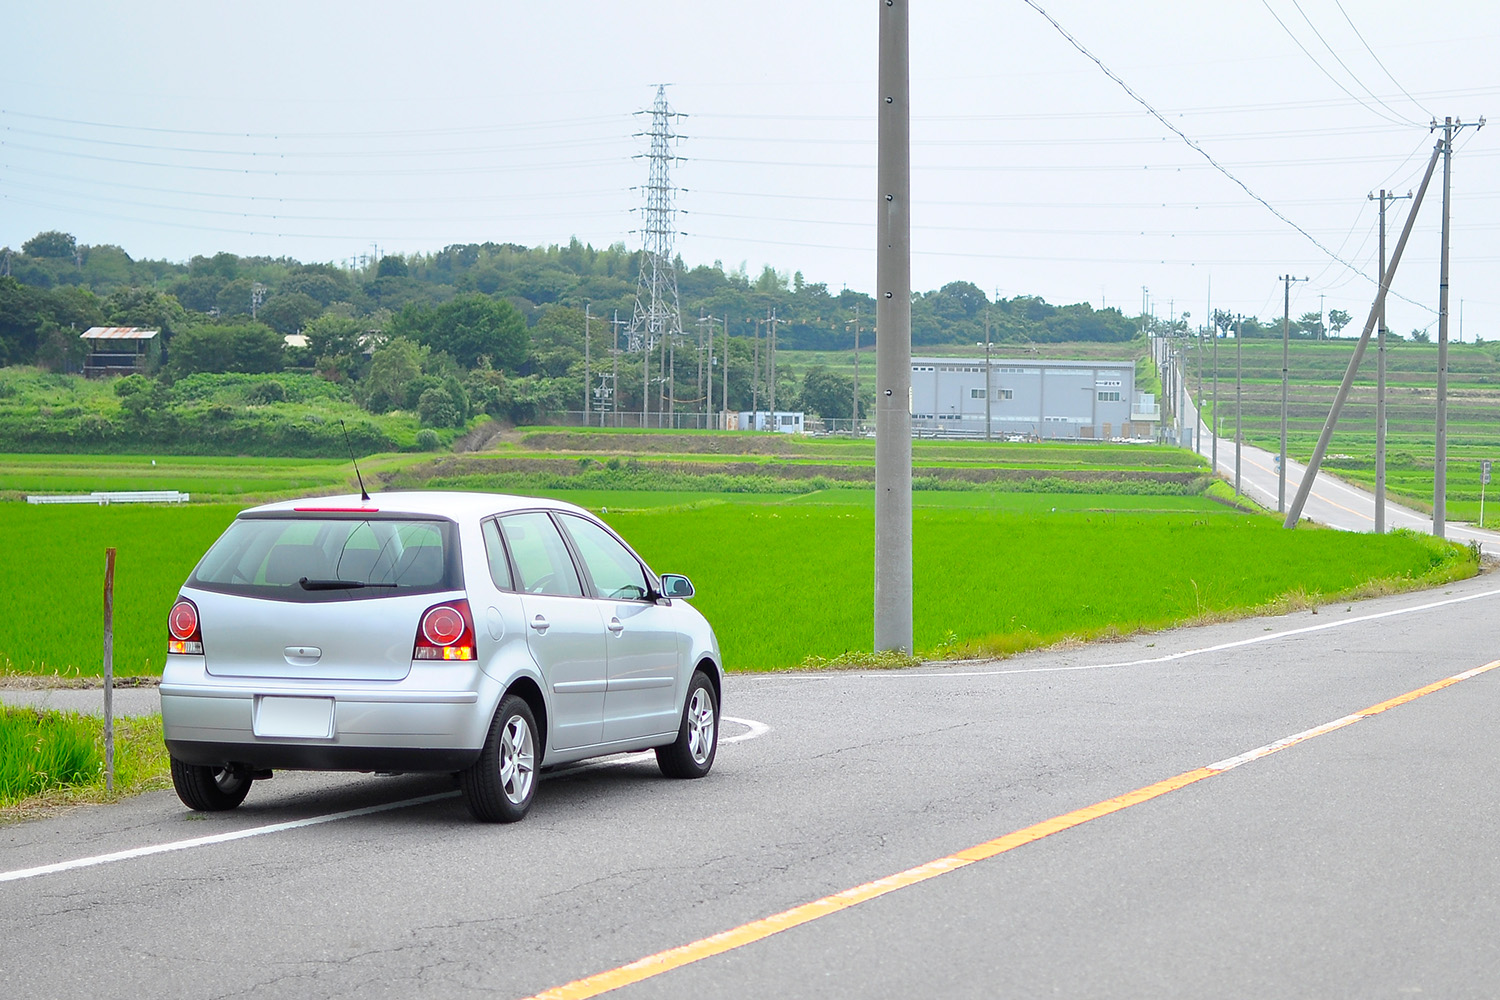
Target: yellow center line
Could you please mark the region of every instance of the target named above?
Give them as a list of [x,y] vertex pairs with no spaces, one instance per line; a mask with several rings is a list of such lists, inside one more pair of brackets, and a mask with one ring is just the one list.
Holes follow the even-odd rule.
[[538,993],[527,1000],[585,1000],[750,944],[770,936],[956,870],[1166,794],[1397,707],[1499,667],[1499,659],[1382,702],[1361,711],[1210,765],[1204,766],[1085,807],[1046,820],[909,869],[792,908],[770,916]]

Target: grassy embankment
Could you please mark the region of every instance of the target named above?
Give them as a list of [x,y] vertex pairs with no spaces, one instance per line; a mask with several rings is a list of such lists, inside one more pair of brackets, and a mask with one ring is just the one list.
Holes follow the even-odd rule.
[[[1481,458],[1500,459],[1500,344],[1451,344],[1449,363],[1447,512],[1452,520],[1478,520]],[[1392,499],[1419,510],[1430,511],[1433,497],[1437,351],[1435,345],[1398,343],[1389,345],[1387,355],[1387,492]],[[1311,455],[1355,347],[1351,340],[1293,343],[1290,348],[1288,406],[1288,451],[1295,458],[1305,462]],[[1373,490],[1375,479],[1376,356],[1373,345],[1366,353],[1330,444],[1324,469]],[[1279,446],[1281,394],[1281,341],[1247,339],[1244,343],[1242,425],[1246,442],[1275,451]],[[1232,441],[1235,417],[1235,348],[1232,340],[1220,342],[1218,354],[1220,433]],[[1213,366],[1211,350],[1204,349],[1204,400],[1211,398]],[[1190,347],[1187,367],[1196,393],[1198,362]]]

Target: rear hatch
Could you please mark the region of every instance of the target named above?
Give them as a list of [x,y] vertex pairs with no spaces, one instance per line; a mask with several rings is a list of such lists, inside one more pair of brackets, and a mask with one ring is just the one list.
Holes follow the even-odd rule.
[[198,605],[207,671],[214,676],[391,681],[403,679],[409,672],[421,613],[444,598],[463,595],[456,526],[451,521],[407,515],[314,513],[243,516],[232,525],[198,565],[186,586],[187,595]]

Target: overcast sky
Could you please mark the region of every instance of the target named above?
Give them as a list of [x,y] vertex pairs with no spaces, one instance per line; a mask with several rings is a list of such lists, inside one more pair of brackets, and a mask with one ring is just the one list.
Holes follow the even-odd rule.
[[[0,247],[54,228],[143,257],[181,260],[222,250],[346,263],[371,252],[427,252],[466,242],[625,244],[635,249],[648,109],[661,82],[679,120],[679,251],[687,263],[802,272],[807,280],[869,291],[874,284],[876,0],[611,3],[107,3],[9,4],[0,41]],[[1433,147],[1432,116],[1472,120],[1500,109],[1500,5],[1492,0],[1419,4],[1381,0],[1153,0],[1147,3],[1047,0],[1037,3],[1128,86],[1272,208],[1260,203],[1153,116],[1024,0],[929,0],[912,8],[913,287],[924,291],[961,278],[998,293],[1140,310],[1146,295],[1158,316],[1215,308],[1279,318],[1283,273],[1313,279],[1295,287],[1291,313],[1343,308],[1362,324],[1374,292],[1378,189],[1414,190]],[[1453,161],[1452,335],[1466,338],[1500,339],[1500,135],[1495,127],[1461,132]],[[1394,285],[1390,327],[1437,329],[1440,170]],[[1392,246],[1411,202],[1390,211]]]

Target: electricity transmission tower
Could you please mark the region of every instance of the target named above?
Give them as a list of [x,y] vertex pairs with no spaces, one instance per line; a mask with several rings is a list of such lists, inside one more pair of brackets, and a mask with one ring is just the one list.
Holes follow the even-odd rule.
[[665,85],[659,85],[652,108],[650,131],[638,135],[650,137],[649,170],[641,232],[643,237],[641,264],[633,316],[626,331],[628,352],[642,352],[644,366],[649,370],[651,352],[660,345],[665,353],[667,343],[676,344],[683,336],[677,278],[674,261],[676,192],[670,181],[670,165],[677,158],[672,151],[681,136],[673,131],[674,119],[685,116],[671,110],[665,98]]

